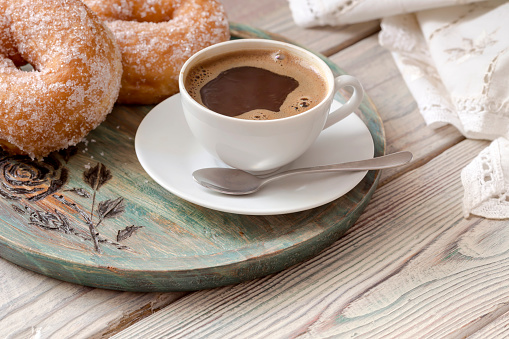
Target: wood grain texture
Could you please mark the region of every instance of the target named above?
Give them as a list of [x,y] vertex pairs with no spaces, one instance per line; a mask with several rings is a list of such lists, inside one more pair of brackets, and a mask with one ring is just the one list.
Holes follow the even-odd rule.
[[121,330],[137,320],[147,316],[182,296],[183,293],[125,293],[107,290],[98,289],[67,283],[37,274],[0,259],[0,338],[92,338]]
[[403,175],[380,188],[365,212],[348,234],[315,258],[275,275],[235,286],[194,293],[185,297],[120,333],[114,338],[136,338],[142,334],[146,338],[182,338],[186,337],[201,338],[283,338],[350,337],[373,338],[387,337],[394,338],[429,338],[462,337],[471,334],[499,334],[504,332],[500,327],[488,328],[493,321],[506,319],[509,290],[509,268],[509,230],[505,221],[491,221],[478,218],[466,219],[462,218],[460,170],[488,143],[468,140],[452,147],[423,166]]
[[463,338],[470,334],[469,338],[473,339],[496,338],[505,338],[509,337],[509,320],[508,304],[501,304],[494,307],[493,312],[489,313],[482,319],[478,319],[479,321],[477,323],[483,322],[482,326],[475,326],[472,330],[465,333],[460,332],[456,337],[458,338],[463,337]]

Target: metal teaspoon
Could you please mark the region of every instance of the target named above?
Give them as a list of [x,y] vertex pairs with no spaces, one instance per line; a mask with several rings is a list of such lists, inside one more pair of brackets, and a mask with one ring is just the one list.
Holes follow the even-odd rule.
[[390,168],[406,164],[413,158],[412,152],[404,151],[369,159],[357,161],[322,166],[294,169],[272,175],[261,177],[256,176],[238,169],[228,168],[206,168],[197,170],[192,173],[193,177],[197,183],[207,188],[221,193],[233,195],[244,195],[253,193],[257,191],[264,185],[274,180],[293,175],[304,173],[314,173],[340,171],[353,171],[374,170]]

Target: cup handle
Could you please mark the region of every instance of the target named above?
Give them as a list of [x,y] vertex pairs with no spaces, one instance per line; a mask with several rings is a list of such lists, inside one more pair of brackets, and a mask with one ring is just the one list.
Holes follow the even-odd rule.
[[362,86],[360,82],[354,77],[349,75],[342,75],[334,78],[335,86],[335,92],[337,92],[340,88],[344,87],[349,86],[353,88],[353,92],[350,98],[343,106],[332,112],[328,116],[324,128],[325,129],[329,127],[343,119],[350,114],[356,110],[360,104],[362,100],[364,95],[364,91]]

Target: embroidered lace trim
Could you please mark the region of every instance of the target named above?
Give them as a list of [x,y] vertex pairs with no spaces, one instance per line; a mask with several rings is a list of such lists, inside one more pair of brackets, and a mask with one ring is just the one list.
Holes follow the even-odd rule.
[[461,179],[465,192],[463,200],[463,204],[464,216],[467,217],[472,214],[488,218],[497,219],[504,219],[509,218],[509,160],[501,155],[509,155],[509,141],[504,138],[499,138],[492,142],[489,147],[485,149],[467,166],[463,170],[461,174]]

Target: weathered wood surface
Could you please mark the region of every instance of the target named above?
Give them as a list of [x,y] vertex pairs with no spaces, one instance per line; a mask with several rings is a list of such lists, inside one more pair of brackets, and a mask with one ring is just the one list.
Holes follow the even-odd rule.
[[[463,219],[461,215],[461,189],[459,171],[488,143],[477,141],[466,141],[451,127],[433,130],[426,127],[411,96],[387,52],[377,45],[377,23],[306,30],[294,26],[285,0],[265,0],[251,1],[223,0],[232,21],[248,24],[280,34],[327,55],[348,73],[360,78],[384,120],[388,152],[406,149],[413,152],[417,159],[411,166],[382,172],[382,182],[365,212],[348,234],[317,257],[275,275],[233,286],[191,293],[132,293],[95,289],[63,282],[24,270],[0,258],[0,337],[25,338],[105,338],[119,332],[118,337],[188,337],[284,337],[351,336],[412,338],[419,337],[487,338],[508,336],[507,250],[509,243],[507,221],[489,221],[479,218]],[[136,108],[125,109],[137,115]]]

